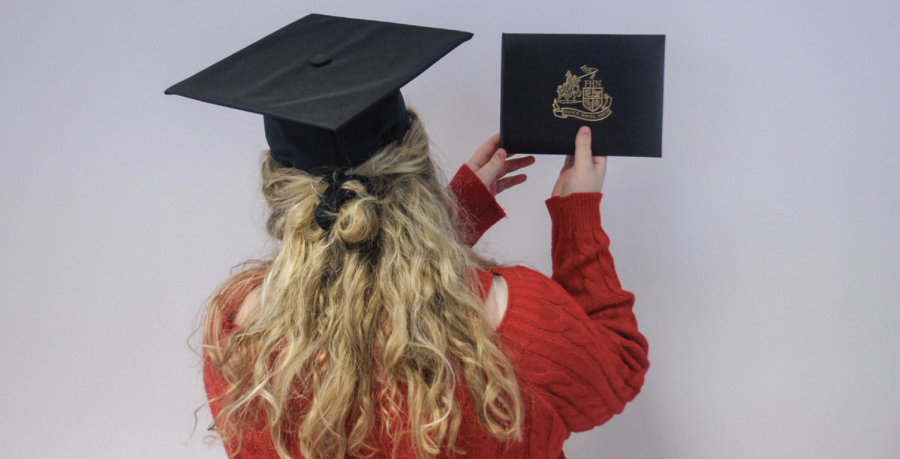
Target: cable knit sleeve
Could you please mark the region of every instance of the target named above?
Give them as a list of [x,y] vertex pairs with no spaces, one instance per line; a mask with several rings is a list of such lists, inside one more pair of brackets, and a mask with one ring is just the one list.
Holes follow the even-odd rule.
[[635,296],[621,288],[608,250],[609,240],[601,228],[599,211],[600,193],[578,193],[563,197],[555,197],[546,201],[552,223],[552,278],[522,266],[494,269],[506,279],[509,286],[509,306],[497,330],[524,380],[559,417],[568,432],[583,432],[602,424],[621,411],[640,391],[649,363],[647,359],[647,341],[639,331],[632,310]]
[[451,181],[448,186],[448,190],[455,195],[459,204],[459,219],[465,232],[469,246],[473,246],[487,230],[506,215],[495,199],[493,195],[467,164],[463,164]]
[[613,259],[609,251],[609,239],[601,226],[599,207],[602,193],[575,193],[564,197],[552,197],[546,201],[552,223],[552,244],[553,280],[565,290],[585,314],[595,341],[590,343],[599,378],[590,384],[597,391],[585,400],[581,400],[583,407],[570,410],[573,415],[566,421],[572,431],[583,431],[603,423],[623,410],[626,403],[634,398],[640,391],[649,362],[647,358],[648,344],[644,336],[639,332],[632,308],[635,298],[632,293],[622,289],[614,268]]

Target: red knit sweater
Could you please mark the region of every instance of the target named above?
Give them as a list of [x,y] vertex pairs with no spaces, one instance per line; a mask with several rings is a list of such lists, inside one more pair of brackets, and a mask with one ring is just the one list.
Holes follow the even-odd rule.
[[[561,448],[571,432],[587,431],[607,421],[639,393],[648,365],[646,340],[638,330],[632,310],[634,296],[620,286],[608,248],[609,239],[601,227],[599,211],[601,193],[577,193],[564,197],[553,197],[546,201],[552,223],[552,278],[524,266],[498,267],[491,271],[504,277],[508,287],[508,306],[497,330],[501,346],[514,363],[526,412],[524,442],[517,442],[508,450],[482,428],[472,407],[464,381],[457,385],[456,395],[464,416],[456,443],[473,459],[518,458],[565,458]],[[461,206],[472,222],[469,241],[473,245],[487,229],[505,215],[491,194],[470,169],[464,164],[449,185],[457,196]],[[245,434],[240,451],[235,455],[233,445],[225,444],[229,457],[245,459],[279,458],[267,430]],[[220,394],[225,384],[221,374],[205,358],[204,373],[207,395],[211,399]],[[389,458],[391,449],[388,438],[376,442],[382,451],[372,459]],[[492,272],[480,272],[486,293],[492,280]],[[401,447],[397,458],[413,458],[408,447]],[[219,325],[227,332],[236,326],[226,320]],[[220,406],[213,401],[210,406],[214,416],[218,414]],[[244,301],[241,296],[231,302],[234,307]]]

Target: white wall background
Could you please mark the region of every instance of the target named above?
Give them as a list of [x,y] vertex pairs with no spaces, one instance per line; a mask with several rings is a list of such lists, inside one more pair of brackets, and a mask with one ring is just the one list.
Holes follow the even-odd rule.
[[[900,458],[900,186],[900,7],[896,2],[774,1],[604,2],[344,1],[19,1],[0,3],[0,389],[0,456],[7,458],[132,458],[225,457],[220,445],[208,447],[201,439],[210,414],[201,409],[199,430],[190,440],[194,409],[204,401],[198,361],[186,343],[201,303],[235,263],[267,253],[256,163],[265,144],[261,117],[162,94],[165,88],[280,27],[311,12],[468,30],[476,36],[403,89],[408,101],[420,111],[450,174],[499,127],[500,32],[667,34],[664,149],[663,159],[611,158],[602,211],[623,285],[637,295],[636,314],[650,344],[651,365],[642,394],[619,416],[598,429],[571,437],[564,448],[569,458]],[[544,206],[563,158],[541,157],[526,184],[499,196],[509,215],[479,246],[506,263],[523,263],[549,273],[549,220]]]

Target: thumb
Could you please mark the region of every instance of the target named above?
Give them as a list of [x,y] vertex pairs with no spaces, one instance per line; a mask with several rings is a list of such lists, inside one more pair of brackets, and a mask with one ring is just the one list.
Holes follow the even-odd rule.
[[593,161],[591,145],[591,129],[584,125],[578,132],[576,139],[575,158],[574,162],[577,167],[582,170],[593,166]]

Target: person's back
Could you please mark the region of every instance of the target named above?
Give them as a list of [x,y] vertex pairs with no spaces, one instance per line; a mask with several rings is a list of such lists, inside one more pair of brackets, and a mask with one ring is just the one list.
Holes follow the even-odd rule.
[[[203,330],[204,378],[214,419],[210,428],[223,439],[229,456],[242,458],[445,457],[559,457],[566,436],[602,423],[638,393],[647,367],[646,342],[637,330],[631,310],[633,295],[620,289],[598,216],[606,158],[591,158],[589,130],[578,136],[576,155],[568,158],[547,204],[553,223],[553,279],[524,267],[504,267],[476,253],[471,245],[504,214],[493,195],[524,181],[524,175],[503,176],[534,161],[531,157],[507,160],[497,135],[484,144],[452,180],[450,193],[441,186],[429,154],[428,140],[414,112],[408,111],[400,88],[473,35],[464,31],[310,14],[276,31],[167,89],[168,93],[262,115],[268,147],[262,168],[264,196],[271,211],[266,227],[276,246],[271,260],[250,264],[221,287],[208,304]],[[493,288],[499,297],[492,307],[486,296]]]
[[[577,155],[569,157],[547,205],[553,224],[553,279],[523,266],[503,267],[477,256],[469,247],[504,214],[492,195],[524,179],[502,175],[531,163],[529,157],[508,161],[493,138],[456,174],[449,187],[459,207],[436,185],[422,129],[414,119],[413,134],[351,172],[367,177],[368,187],[349,182],[356,196],[338,209],[333,228],[354,234],[356,239],[340,241],[314,226],[317,178],[264,165],[264,190],[274,213],[267,226],[282,242],[276,259],[241,272],[224,285],[210,303],[206,323],[204,376],[217,431],[223,436],[229,456],[245,458],[360,456],[379,450],[372,458],[395,457],[449,457],[455,449],[475,458],[507,457],[561,458],[563,443],[570,433],[588,430],[606,421],[639,392],[647,366],[647,345],[630,310],[635,297],[619,286],[598,213],[606,158],[590,158],[590,137],[579,137]],[[399,182],[415,181],[412,164],[427,164],[421,171],[431,212],[415,211],[417,203],[392,194],[380,177]],[[323,266],[309,262],[317,255],[333,260]],[[335,239],[335,246],[317,246],[323,237]],[[305,209],[305,218],[279,208]],[[365,213],[365,229],[357,228],[361,212]],[[392,212],[406,227],[390,223]]]

